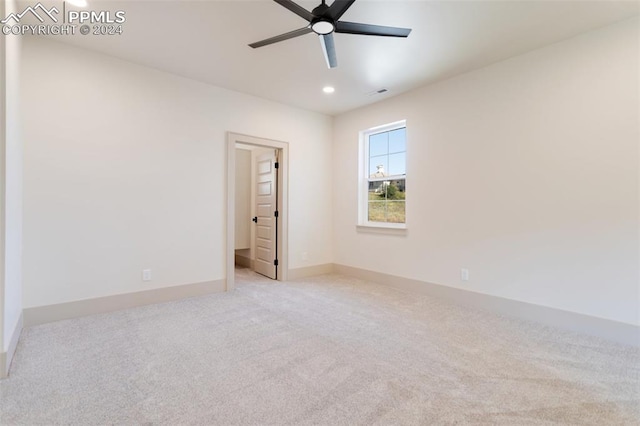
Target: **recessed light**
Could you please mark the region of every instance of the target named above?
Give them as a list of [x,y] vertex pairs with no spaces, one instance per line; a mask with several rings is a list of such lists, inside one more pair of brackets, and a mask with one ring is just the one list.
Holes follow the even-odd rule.
[[65,0],[69,3],[77,7],[86,7],[87,5],[87,1],[85,0]]
[[323,91],[323,92],[328,94],[333,93],[335,92],[335,88],[330,86],[326,86],[322,89]]

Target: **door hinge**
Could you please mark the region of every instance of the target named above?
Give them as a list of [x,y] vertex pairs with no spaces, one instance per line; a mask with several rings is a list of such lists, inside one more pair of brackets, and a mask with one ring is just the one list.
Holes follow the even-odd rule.
[[278,266],[278,259],[275,259],[274,262],[274,266]]
[[274,212],[274,217],[277,217],[275,218],[279,217],[279,212],[277,211]]
[[276,168],[274,169],[279,169],[279,162],[275,162],[274,167]]

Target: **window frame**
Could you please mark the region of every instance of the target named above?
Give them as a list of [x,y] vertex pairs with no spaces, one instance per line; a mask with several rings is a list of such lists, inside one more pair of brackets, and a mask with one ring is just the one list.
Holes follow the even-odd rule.
[[[370,183],[369,164],[369,137],[375,134],[387,132],[403,128],[407,129],[406,120],[398,121],[370,128],[359,132],[359,151],[358,208],[358,229],[365,230],[379,229],[383,231],[387,230],[392,231],[396,230],[401,232],[407,229],[407,203],[405,199],[405,223],[381,222],[368,221],[369,181]],[[408,150],[408,136],[405,140],[405,175],[386,176],[383,180],[391,180],[404,179],[406,188],[407,177],[406,162],[406,153]]]

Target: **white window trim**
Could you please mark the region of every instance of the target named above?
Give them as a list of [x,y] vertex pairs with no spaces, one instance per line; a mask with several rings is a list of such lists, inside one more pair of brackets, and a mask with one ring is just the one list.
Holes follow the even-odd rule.
[[[403,120],[375,127],[365,130],[359,132],[359,154],[358,205],[358,218],[357,229],[362,231],[369,230],[386,230],[393,233],[402,233],[406,232],[408,220],[405,215],[405,223],[370,222],[368,219],[368,182],[370,179],[368,178],[369,166],[368,164],[369,156],[367,140],[369,135],[377,133],[395,130],[401,128],[406,127],[406,120]],[[379,180],[387,180],[395,178],[407,179],[407,174],[400,176],[389,176]]]

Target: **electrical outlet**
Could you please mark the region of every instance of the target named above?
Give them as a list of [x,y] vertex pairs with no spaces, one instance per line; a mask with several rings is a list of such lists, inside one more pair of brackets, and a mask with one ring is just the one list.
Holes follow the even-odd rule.
[[464,281],[468,281],[469,279],[469,270],[466,268],[461,268],[460,272],[461,280]]
[[306,252],[302,252],[301,256],[303,261],[307,261],[308,259],[308,252],[304,251]]
[[150,269],[146,269],[142,271],[142,280],[145,281],[151,281],[151,271]]

